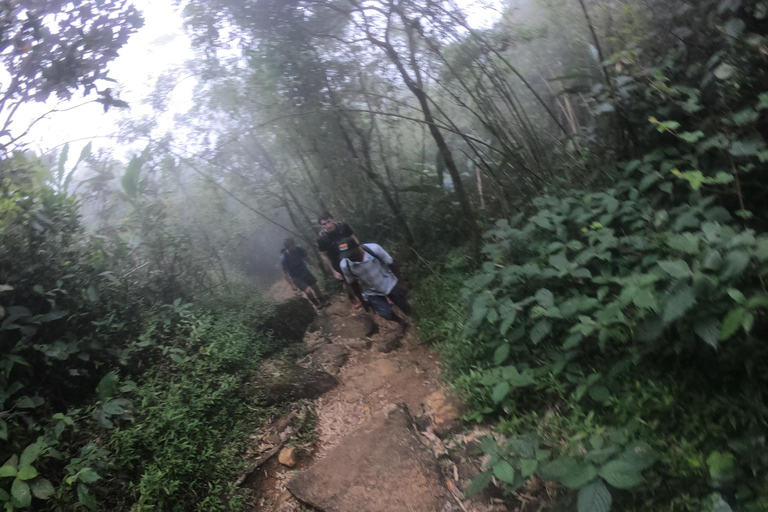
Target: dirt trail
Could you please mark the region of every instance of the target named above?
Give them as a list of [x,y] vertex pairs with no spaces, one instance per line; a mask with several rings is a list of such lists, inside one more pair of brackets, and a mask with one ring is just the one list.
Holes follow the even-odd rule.
[[[385,354],[379,351],[394,334],[394,327],[387,322],[351,308],[344,297],[335,297],[331,306],[319,312],[316,324],[305,337],[307,356],[297,362],[302,366],[328,372],[338,380],[337,387],[314,400],[313,407],[299,408],[285,418],[276,420],[254,435],[256,454],[274,455],[246,480],[246,485],[253,489],[256,502],[252,511],[283,512],[319,510],[345,512],[429,512],[436,511],[487,512],[508,510],[497,497],[487,496],[474,500],[461,500],[461,493],[478,467],[479,461],[468,449],[487,431],[462,428],[458,403],[450,397],[440,379],[439,356],[429,348],[419,344],[410,329],[399,349]],[[293,295],[289,288],[278,283],[272,290],[275,296],[284,299]]]

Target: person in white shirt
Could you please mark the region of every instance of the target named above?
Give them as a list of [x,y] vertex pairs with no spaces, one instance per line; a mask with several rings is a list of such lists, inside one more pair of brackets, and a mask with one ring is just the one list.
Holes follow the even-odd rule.
[[397,269],[391,256],[379,244],[369,243],[360,245],[354,238],[349,237],[339,241],[338,246],[341,261],[340,268],[345,279],[366,308],[373,307],[377,314],[387,320],[393,321],[399,324],[399,333],[403,335],[407,327],[407,322],[393,311],[392,304],[396,305],[406,315],[410,314],[410,307],[403,289],[398,283]]

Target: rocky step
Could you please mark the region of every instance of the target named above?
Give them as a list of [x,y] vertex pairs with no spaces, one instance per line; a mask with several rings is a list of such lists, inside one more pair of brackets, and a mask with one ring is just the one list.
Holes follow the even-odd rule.
[[324,457],[308,469],[297,474],[288,484],[289,491],[300,501],[323,512],[433,512],[441,510],[447,499],[446,488],[442,485],[440,471],[433,453],[424,446],[415,432],[412,420],[405,405],[400,404],[390,406],[379,412],[366,424],[345,438]]

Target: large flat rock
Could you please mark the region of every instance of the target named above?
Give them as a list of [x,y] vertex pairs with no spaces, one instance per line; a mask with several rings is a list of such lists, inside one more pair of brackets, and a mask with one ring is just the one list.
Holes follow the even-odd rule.
[[297,499],[324,512],[436,512],[441,510],[444,504],[445,492],[435,456],[421,443],[413,429],[411,420],[404,405],[390,407],[374,416],[370,421],[344,439],[321,460],[308,469],[296,475],[288,484],[288,489]]

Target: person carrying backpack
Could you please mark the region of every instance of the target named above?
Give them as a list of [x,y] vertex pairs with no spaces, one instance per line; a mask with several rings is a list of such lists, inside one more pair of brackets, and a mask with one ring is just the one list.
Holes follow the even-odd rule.
[[292,238],[284,239],[284,247],[281,252],[281,266],[285,280],[289,283],[294,291],[303,291],[306,295],[309,301],[319,309],[321,309],[329,304],[328,300],[323,296],[317,287],[317,280],[307,267],[305,261],[306,253],[301,246],[297,246]]
[[344,279],[341,273],[338,243],[342,240],[352,237],[357,241],[352,229],[347,223],[335,221],[330,213],[326,211],[319,215],[318,221],[322,229],[318,232],[317,244],[323,261],[330,270],[335,278],[343,283],[345,291],[353,307],[360,308],[360,303],[353,291]]
[[341,261],[340,266],[342,274],[367,310],[371,306],[378,315],[387,320],[393,321],[398,324],[398,335],[402,336],[408,327],[406,321],[395,313],[391,304],[395,305],[406,315],[410,315],[410,306],[406,297],[405,291],[399,284],[397,268],[392,258],[380,245],[372,243],[359,244],[356,239],[350,237],[339,241],[338,246]]

